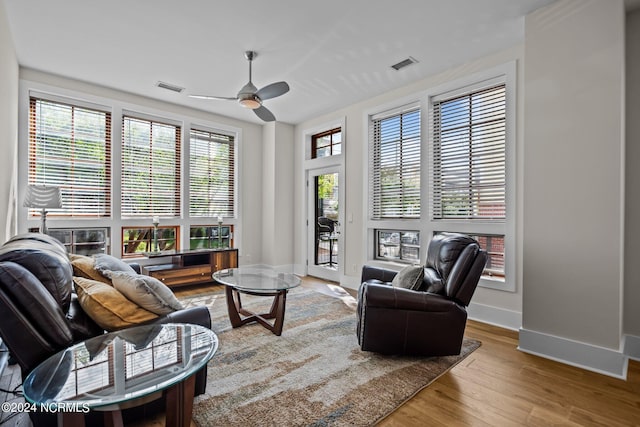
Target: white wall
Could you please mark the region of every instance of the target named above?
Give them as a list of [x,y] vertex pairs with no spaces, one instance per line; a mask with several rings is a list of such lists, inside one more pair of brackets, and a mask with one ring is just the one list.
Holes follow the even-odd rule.
[[18,132],[18,90],[19,68],[10,32],[4,3],[0,1],[0,150],[1,154],[0,160],[0,244],[4,243],[11,235],[15,234],[15,213],[16,163]]
[[638,243],[640,239],[640,170],[638,166],[640,162],[640,21],[640,9],[627,15],[626,26],[626,168],[625,257],[624,333],[640,337],[640,273],[640,247]]
[[[155,100],[38,71],[20,68],[21,93],[21,110],[19,127],[21,132],[20,142],[26,144],[27,114],[28,90],[32,87],[62,96],[78,97],[87,101],[114,100],[120,105],[131,106],[138,112],[159,115],[166,113],[166,117],[187,118],[196,122],[201,122],[239,130],[241,135],[239,151],[239,175],[238,204],[242,215],[238,224],[239,231],[235,233],[235,245],[240,251],[240,264],[262,263],[262,200],[262,156],[263,152],[262,135],[263,126],[169,103]],[[49,227],[60,227],[77,226],[77,221],[49,218],[48,223]],[[118,248],[119,237],[113,236],[112,253],[119,255]],[[112,232],[116,233],[122,223],[115,219],[108,225],[114,226]],[[26,231],[27,225],[24,218],[20,217],[20,232]],[[136,225],[136,221],[127,221],[127,225]],[[187,225],[187,220],[178,220],[183,225]],[[148,225],[146,220],[140,224]],[[184,237],[185,226],[182,231]]]
[[[304,132],[325,123],[338,122],[345,117],[344,142],[343,151],[345,158],[345,178],[341,185],[341,191],[345,191],[345,205],[343,209],[345,220],[341,230],[343,234],[344,244],[344,274],[341,279],[341,285],[354,288],[359,286],[362,265],[371,257],[366,242],[366,196],[368,186],[364,179],[365,173],[363,160],[367,157],[368,132],[365,114],[380,106],[398,101],[417,94],[425,94],[428,89],[513,61],[521,61],[523,57],[523,46],[515,46],[508,49],[424,79],[418,82],[299,124],[295,128],[295,174],[296,178],[295,193],[295,263],[304,266],[306,242],[306,214],[304,176]],[[518,328],[520,324],[520,316],[522,305],[520,272],[515,272],[516,292],[498,291],[479,287],[473,298],[473,304],[480,309],[477,313],[483,320],[493,323],[499,323],[511,328]],[[518,62],[516,136],[517,165],[521,163],[522,141],[522,93],[521,64]],[[521,187],[521,172],[516,171],[516,189]],[[516,245],[520,246],[521,239],[516,235]],[[521,214],[518,201],[516,216]],[[521,259],[519,247],[516,256]]]
[[624,8],[622,0],[603,1],[591,0],[560,0],[527,16],[525,23],[525,92],[523,309],[523,328],[520,335],[520,349],[621,376],[626,365],[619,355],[622,329],[624,174]]
[[263,197],[262,223],[263,229],[263,263],[276,266],[293,263],[293,197],[294,181],[293,177],[294,161],[294,146],[293,129],[291,125],[275,122],[263,124],[263,173],[262,177]]

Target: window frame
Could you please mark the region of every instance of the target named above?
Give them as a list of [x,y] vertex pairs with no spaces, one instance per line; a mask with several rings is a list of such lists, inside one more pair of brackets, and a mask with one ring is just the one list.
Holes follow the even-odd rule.
[[[374,259],[381,261],[384,261],[412,265],[421,264],[420,253],[420,230],[391,229],[379,228],[374,230],[374,239],[375,243],[374,250]],[[398,252],[398,257],[391,257],[380,255],[380,246],[385,244],[380,241],[380,233],[399,233]],[[418,259],[414,260],[406,259],[402,257],[403,247],[416,247],[416,243],[404,243],[402,240],[402,233],[416,233],[418,241],[417,245],[418,253],[417,255]]]
[[[29,97],[36,97],[103,111],[111,113],[111,217],[74,218],[49,215],[47,223],[50,228],[99,228],[104,227],[110,230],[110,253],[115,256],[121,256],[121,226],[150,226],[153,215],[131,219],[123,219],[120,215],[120,181],[121,163],[120,156],[122,116],[128,114],[141,118],[147,118],[180,125],[182,130],[181,138],[183,153],[181,160],[182,175],[188,178],[188,144],[184,144],[188,130],[192,127],[223,132],[234,136],[237,158],[241,160],[244,150],[244,133],[251,130],[251,126],[202,116],[192,109],[180,110],[170,109],[168,104],[161,103],[154,106],[147,103],[137,103],[118,97],[116,93],[100,91],[92,87],[77,89],[30,79],[20,79],[18,90],[18,130],[16,202],[15,208],[16,214],[15,222],[17,232],[25,232],[29,229],[39,227],[40,223],[39,216],[33,217],[29,216],[28,208],[22,206],[28,182],[29,108]],[[184,178],[181,182],[182,196],[180,202],[182,217],[170,219],[160,215],[160,224],[177,224],[184,230],[190,226],[205,225],[212,222],[212,218],[189,218],[188,213],[188,182]],[[225,224],[234,224],[234,247],[242,251],[243,232],[242,223],[243,199],[236,196],[235,205],[235,216],[224,219]],[[236,195],[243,184],[243,169],[241,164],[236,163]],[[180,247],[187,247],[189,243],[188,234],[180,233]]]
[[[228,241],[228,246],[217,246],[211,243],[218,239],[217,232],[218,225],[209,224],[195,225],[189,225],[189,242],[188,249],[191,250],[207,249],[230,248],[234,248],[234,226],[230,224],[222,224],[220,226],[222,233],[222,241]],[[191,245],[192,241],[197,239],[205,239],[208,243],[208,247],[202,248],[192,248]],[[193,228],[202,228],[206,229],[206,236],[199,237],[192,237]],[[227,230],[226,238],[223,230]]]
[[[182,212],[181,199],[182,187],[183,183],[182,176],[182,157],[183,145],[182,141],[183,127],[182,123],[178,123],[166,118],[151,117],[146,115],[128,111],[123,111],[121,115],[121,141],[119,157],[119,161],[121,166],[120,173],[120,217],[124,220],[130,220],[138,218],[146,218],[158,215],[167,218],[180,218]],[[143,194],[150,206],[138,214],[129,211],[125,212],[125,206],[124,199],[129,195],[124,192],[125,184],[125,176],[124,172],[125,166],[125,121],[128,119],[139,122],[146,122],[150,124],[150,137],[147,155],[153,159],[158,157],[153,149],[153,129],[154,125],[161,127],[171,127],[175,128],[175,132],[173,162],[173,177],[174,181],[173,186],[172,206],[161,202],[155,206],[153,202],[153,194],[155,190],[161,192],[170,188],[151,188],[154,176],[158,176],[157,172],[148,177],[149,189],[148,194]],[[163,209],[171,207],[168,211]]]
[[[49,210],[49,217],[70,218],[111,218],[113,214],[112,205],[113,201],[112,178],[113,117],[109,108],[96,104],[33,91],[28,94],[27,105],[27,139],[28,143],[27,158],[27,185],[47,185],[59,186],[62,194],[63,208]],[[105,119],[104,158],[102,165],[104,176],[97,179],[93,184],[100,188],[104,196],[101,212],[83,212],[82,208],[69,200],[68,193],[75,192],[77,188],[81,187],[82,178],[87,178],[91,175],[83,176],[72,173],[58,176],[54,176],[52,180],[46,180],[46,171],[43,178],[36,170],[37,157],[36,110],[38,102],[53,104],[71,109],[72,115],[71,122],[67,124],[72,125],[70,146],[75,149],[81,139],[75,137],[76,110],[82,110],[104,115]],[[98,162],[91,161],[87,158],[73,157],[68,160],[75,167],[84,163],[98,164]],[[40,209],[28,209],[28,218],[40,218]]]
[[[506,131],[506,82],[499,80],[470,86],[468,93],[445,94],[431,98],[430,135],[428,143],[430,159],[428,169],[430,184],[429,213],[431,220],[496,221],[504,221],[506,217],[505,205],[506,179],[506,135],[501,139],[501,134]],[[496,119],[494,106],[504,102],[504,117],[499,113]],[[487,96],[492,97],[490,106],[480,100],[486,100]],[[456,106],[450,113],[445,112],[449,106]]]
[[[149,238],[139,239],[136,241],[145,242],[149,248],[153,249],[152,246],[154,227],[146,225],[136,226],[130,226],[122,226],[120,232],[121,238],[120,253],[121,259],[131,259],[144,257],[145,253],[152,252],[149,250],[142,252],[137,252],[125,253],[125,240],[124,235],[126,230],[140,229],[141,230],[147,230],[149,234],[144,234]],[[159,225],[157,230],[173,230],[175,237],[172,239],[176,241],[176,247],[167,251],[167,253],[176,250],[180,250],[180,225]],[[167,240],[173,240],[171,239],[164,239]],[[163,239],[158,239],[159,241]],[[161,250],[160,252],[165,252]]]
[[[318,158],[329,157],[342,154],[343,150],[343,144],[344,142],[341,127],[337,127],[332,129],[311,135],[311,158],[314,159]],[[329,154],[325,156],[318,156],[318,140],[327,136],[331,137],[330,138],[330,142],[328,146],[320,147],[321,148],[329,148]],[[340,143],[334,143],[334,135],[338,134],[340,132]],[[334,154],[334,146],[340,145],[340,152]]]
[[[422,194],[423,184],[421,168],[424,139],[423,110],[421,103],[413,101],[396,107],[368,115],[368,165],[367,169],[368,173],[367,210],[368,219],[372,221],[386,221],[419,220],[422,212]],[[417,156],[413,152],[408,158],[415,161],[418,169],[418,189],[417,193],[418,203],[417,213],[413,215],[409,214],[403,201],[398,208],[401,212],[397,215],[386,215],[382,212],[387,205],[381,200],[395,193],[385,192],[381,190],[383,178],[383,153],[382,140],[377,140],[377,134],[382,131],[377,124],[400,116],[401,123],[405,114],[410,114],[418,111],[418,151]],[[405,148],[404,143],[407,142],[402,134],[405,125],[401,125],[402,129],[399,137],[402,154],[399,162],[394,162],[401,170],[401,176],[406,164],[404,152]],[[415,194],[401,190],[396,193],[403,199],[407,196],[417,196]],[[404,188],[404,175],[398,180]]]
[[[189,172],[189,176],[191,176],[192,148],[192,136],[193,132],[199,132],[219,135],[230,138],[229,144],[231,153],[231,157],[229,160],[227,174],[229,180],[228,185],[231,198],[227,200],[227,206],[225,211],[221,211],[211,212],[210,215],[193,215],[192,210],[192,182],[185,183],[188,193],[185,197],[187,202],[186,211],[188,218],[202,220],[210,222],[212,217],[216,217],[220,215],[228,219],[236,217],[238,205],[238,145],[236,133],[222,130],[216,130],[203,126],[193,125],[184,131],[188,138],[187,149],[184,154]],[[206,224],[191,224],[195,226],[206,226]]]
[[[69,254],[79,254],[88,256],[101,253],[110,254],[111,252],[110,241],[110,227],[73,227],[71,228],[49,228],[49,234],[57,234],[57,238],[67,250]],[[104,241],[97,240],[89,241],[78,241],[77,235],[84,233],[92,233],[90,232],[104,233]],[[94,248],[87,251],[82,249],[87,247],[103,245],[101,248]],[[61,235],[66,237],[60,240]],[[36,228],[33,232],[39,232]]]
[[[426,226],[431,233],[438,231],[456,232],[474,235],[504,235],[504,278],[483,276],[479,283],[480,287],[510,292],[516,292],[516,284],[520,282],[520,272],[516,270],[518,253],[516,241],[516,117],[518,113],[516,103],[517,96],[516,75],[516,61],[511,62],[438,86],[427,91],[426,100],[428,111],[428,157],[427,161],[428,169],[426,176],[428,183],[423,194],[428,205],[428,215],[424,218]],[[433,219],[431,214],[432,210],[430,194],[432,188],[431,165],[433,134],[433,99],[440,99],[443,95],[454,97],[470,91],[488,87],[501,82],[505,84],[505,108],[506,112],[505,133],[505,219],[474,219],[470,220],[458,219]]]

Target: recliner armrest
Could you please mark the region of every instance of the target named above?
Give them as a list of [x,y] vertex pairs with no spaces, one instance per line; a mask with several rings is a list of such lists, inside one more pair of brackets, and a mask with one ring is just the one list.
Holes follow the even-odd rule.
[[395,276],[398,272],[394,270],[376,267],[365,265],[362,269],[362,273],[361,284],[369,280],[379,280],[382,282],[391,282]]
[[460,306],[456,302],[444,296],[428,292],[410,290],[408,289],[370,283],[366,283],[361,293],[362,303],[366,307],[387,308],[401,310],[405,310],[429,312],[448,312]]

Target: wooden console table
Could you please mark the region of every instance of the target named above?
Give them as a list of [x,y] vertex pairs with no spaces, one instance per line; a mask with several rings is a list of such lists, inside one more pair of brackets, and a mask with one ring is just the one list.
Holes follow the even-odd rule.
[[141,266],[142,273],[157,278],[170,287],[174,287],[188,285],[206,283],[212,282],[212,275],[215,271],[238,267],[238,249],[228,248],[226,249],[208,249],[173,251],[165,252],[158,254],[146,254],[151,260],[158,258],[160,262],[156,264]]

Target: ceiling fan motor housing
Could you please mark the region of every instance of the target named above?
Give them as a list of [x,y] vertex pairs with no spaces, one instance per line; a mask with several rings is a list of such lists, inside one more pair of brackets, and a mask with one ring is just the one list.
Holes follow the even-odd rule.
[[256,95],[257,89],[254,84],[250,81],[240,90],[237,96],[239,103],[243,106],[247,108],[254,109],[259,108],[262,104],[262,102],[258,96]]

